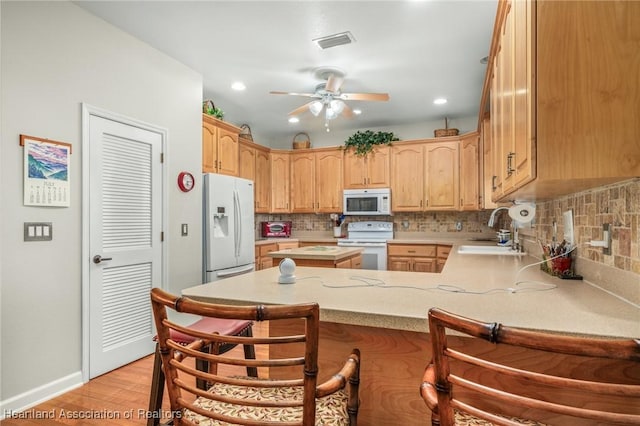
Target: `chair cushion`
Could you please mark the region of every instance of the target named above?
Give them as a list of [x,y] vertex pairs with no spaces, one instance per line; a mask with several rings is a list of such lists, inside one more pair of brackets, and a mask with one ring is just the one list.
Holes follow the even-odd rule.
[[[455,420],[455,426],[493,426],[494,424],[486,420],[478,418],[467,413],[456,410],[454,410]],[[523,425],[540,426],[546,426],[545,424],[530,420],[528,420],[516,417],[508,417],[509,420],[516,422]]]
[[[225,335],[229,336],[236,335],[248,327],[252,326],[252,322],[247,320],[238,320],[203,317],[203,318],[187,326],[188,328],[200,331],[211,333],[216,332],[221,335]],[[170,338],[180,344],[186,345],[194,341],[193,337],[172,329],[170,332]],[[156,340],[157,336],[153,339]]]
[[[302,408],[294,408],[250,407],[219,402],[200,397],[193,404],[199,407],[232,417],[247,419],[267,421],[301,421]],[[222,395],[242,399],[262,399],[279,400],[290,399],[302,401],[303,397],[302,387],[267,388],[233,386],[235,385],[214,384],[208,391]],[[349,418],[346,407],[348,399],[347,393],[342,390],[326,397],[316,399],[316,426],[349,426]],[[210,419],[187,410],[184,415],[189,420],[201,426],[217,426],[230,425],[228,423]]]

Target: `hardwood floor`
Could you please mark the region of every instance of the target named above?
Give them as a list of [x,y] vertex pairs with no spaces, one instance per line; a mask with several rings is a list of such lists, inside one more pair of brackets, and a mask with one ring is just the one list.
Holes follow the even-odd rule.
[[[121,426],[146,425],[154,355],[151,355],[93,379],[83,386],[31,408],[0,421],[0,426],[87,425],[116,425]],[[268,335],[267,323],[254,324],[254,335]],[[168,398],[165,391],[162,410],[165,422],[168,418],[169,408]],[[242,354],[242,347],[237,347],[232,350]],[[261,357],[260,349],[256,348],[256,356]],[[243,374],[242,369],[238,369],[238,373],[232,372],[232,374]],[[221,367],[220,372],[225,372]]]

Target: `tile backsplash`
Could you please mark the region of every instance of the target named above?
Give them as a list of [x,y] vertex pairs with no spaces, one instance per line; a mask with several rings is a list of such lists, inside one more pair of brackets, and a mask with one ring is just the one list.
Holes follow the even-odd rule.
[[[588,260],[621,270],[640,274],[640,178],[616,184],[596,188],[536,204],[535,237],[544,242],[551,242],[553,235],[553,221],[557,223],[557,233],[561,241],[563,233],[562,213],[568,210],[573,211],[575,240],[577,243],[574,258]],[[611,232],[612,242],[610,255],[603,254],[602,248],[589,246],[588,242],[594,240],[603,240],[603,224],[611,224]]]

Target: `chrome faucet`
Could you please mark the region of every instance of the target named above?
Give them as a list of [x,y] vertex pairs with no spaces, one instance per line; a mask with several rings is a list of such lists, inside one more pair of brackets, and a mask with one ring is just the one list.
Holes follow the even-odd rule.
[[492,212],[489,219],[488,224],[489,227],[493,228],[494,224],[495,226],[495,221],[496,215],[499,211],[503,210],[507,210],[510,208],[506,207],[499,207],[492,211]]

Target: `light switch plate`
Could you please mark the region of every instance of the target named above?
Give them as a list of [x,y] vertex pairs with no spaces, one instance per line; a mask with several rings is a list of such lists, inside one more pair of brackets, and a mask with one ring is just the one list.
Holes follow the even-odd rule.
[[53,233],[52,222],[24,222],[24,230],[23,228],[24,236],[24,241],[51,241]]

